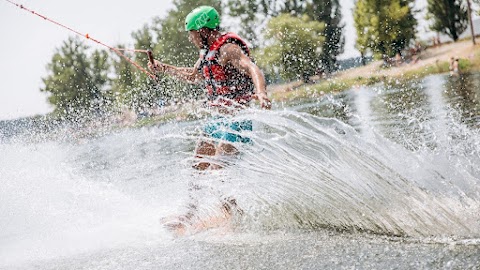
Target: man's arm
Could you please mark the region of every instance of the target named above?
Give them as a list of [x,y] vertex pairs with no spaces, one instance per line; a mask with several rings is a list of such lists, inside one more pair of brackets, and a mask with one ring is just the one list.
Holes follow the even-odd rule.
[[239,46],[234,44],[226,44],[220,48],[219,64],[224,66],[228,63],[232,64],[235,68],[251,77],[255,88],[255,94],[261,104],[262,108],[269,109],[271,108],[271,103],[267,96],[266,85],[265,77],[263,73],[259,68],[249,57],[245,55]]
[[148,67],[153,71],[162,73],[170,75],[180,80],[190,83],[196,84],[201,82],[202,76],[198,72],[198,65],[201,63],[199,59],[193,68],[185,67],[177,67],[170,65],[162,63],[158,60],[154,60],[154,64],[148,63]]

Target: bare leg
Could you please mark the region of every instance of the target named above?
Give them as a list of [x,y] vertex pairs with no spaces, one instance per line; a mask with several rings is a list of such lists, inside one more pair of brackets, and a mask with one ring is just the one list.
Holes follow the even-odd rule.
[[[226,143],[218,143],[220,144],[216,147],[215,156],[219,157],[220,156],[234,156],[238,154],[239,152],[232,144]],[[211,164],[210,167],[212,169],[221,169],[222,167],[221,165],[217,164]]]
[[[209,142],[204,141],[200,141],[197,146],[196,151],[196,158],[202,158],[205,156],[210,156],[212,157],[216,155],[216,148],[214,144]],[[200,163],[194,165],[193,167],[198,170],[203,170],[207,169],[210,165],[210,163],[208,162],[198,162]]]
[[239,153],[239,152],[232,144],[226,143],[220,143],[216,149],[216,151],[215,155],[218,156],[222,155],[227,156],[233,156]]
[[[206,156],[212,157],[227,156],[233,156],[238,154],[238,150],[230,143],[219,143],[217,147],[212,143],[204,141],[200,141],[196,149],[196,158],[202,158]],[[194,165],[194,168],[200,170],[204,170],[208,168],[215,169],[223,168],[219,165],[215,164],[211,164],[208,162],[200,162]]]
[[[235,212],[241,215],[243,212],[237,205],[236,200],[232,198],[224,198],[221,206],[222,214],[217,216],[213,216],[205,220],[201,221],[194,218],[197,210],[197,203],[198,203],[192,194],[196,191],[200,189],[200,187],[196,185],[192,185],[189,189],[191,202],[188,206],[187,214],[173,218],[165,218],[162,222],[163,225],[177,236],[181,236],[187,234],[190,229],[193,232],[228,225],[234,212]],[[198,158],[220,156],[233,156],[238,154],[238,150],[231,144],[227,143],[219,143],[217,147],[212,143],[204,141],[200,141],[197,146],[196,151],[196,157]],[[200,162],[193,167],[198,170],[215,169],[221,169],[223,166],[216,164],[212,164],[209,162]]]

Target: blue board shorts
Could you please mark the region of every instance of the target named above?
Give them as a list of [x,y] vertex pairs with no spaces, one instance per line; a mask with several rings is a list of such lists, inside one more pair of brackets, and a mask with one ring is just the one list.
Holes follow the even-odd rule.
[[223,117],[219,117],[214,119],[205,125],[203,130],[206,135],[213,138],[234,143],[236,142],[247,143],[251,143],[251,139],[247,137],[240,135],[243,131],[253,131],[253,125],[251,120],[236,121],[232,121]]

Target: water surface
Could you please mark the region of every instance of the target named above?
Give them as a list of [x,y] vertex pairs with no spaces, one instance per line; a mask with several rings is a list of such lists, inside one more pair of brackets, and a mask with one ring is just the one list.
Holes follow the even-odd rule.
[[[267,111],[251,109],[234,118],[253,120],[255,130],[247,134],[254,143],[237,146],[242,151],[238,158],[217,161],[227,165],[225,169],[214,172],[200,173],[192,169],[194,148],[205,120],[169,124],[139,129],[128,129],[89,139],[75,139],[72,133],[69,140],[36,142],[26,139],[2,138],[0,145],[0,268],[11,269],[364,269],[476,269],[480,263],[480,74],[457,77],[437,75],[404,85],[355,88],[335,96],[326,96],[307,104]],[[184,213],[191,202],[197,204],[196,218],[203,220],[222,215],[221,206],[224,200],[234,198],[242,213],[235,214],[230,224],[180,237],[175,236],[159,224],[162,218]]]

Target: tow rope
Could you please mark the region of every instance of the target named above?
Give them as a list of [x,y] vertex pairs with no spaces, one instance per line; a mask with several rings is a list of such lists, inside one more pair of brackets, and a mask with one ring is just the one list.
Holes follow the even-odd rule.
[[158,78],[155,75],[151,73],[134,61],[123,54],[122,51],[127,51],[137,53],[147,53],[149,60],[153,65],[153,56],[151,50],[127,49],[115,48],[104,43],[96,39],[91,37],[88,33],[83,34],[76,30],[58,22],[45,16],[25,7],[25,6],[14,2],[10,0],[4,0],[16,6],[21,9],[26,11],[43,19],[57,25],[87,39],[92,41],[107,48],[115,53],[146,74],[151,78],[155,80]]

